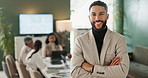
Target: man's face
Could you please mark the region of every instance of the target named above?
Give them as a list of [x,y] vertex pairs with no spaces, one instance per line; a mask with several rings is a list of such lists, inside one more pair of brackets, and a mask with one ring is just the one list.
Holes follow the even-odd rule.
[[101,29],[102,28],[104,23],[106,23],[106,22],[108,18],[109,14],[107,14],[107,12],[104,7],[100,6],[99,6],[95,5],[97,6],[92,6],[90,10],[90,12],[89,19],[92,25],[95,26],[96,29]]
[[33,40],[32,42],[31,40],[28,44],[29,47],[33,48],[34,46]]

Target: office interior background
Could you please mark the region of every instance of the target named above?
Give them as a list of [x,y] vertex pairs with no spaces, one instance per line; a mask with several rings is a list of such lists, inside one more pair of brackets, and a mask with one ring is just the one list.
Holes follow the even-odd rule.
[[[65,20],[70,20],[72,24],[71,23],[72,28],[71,33],[71,44],[73,43],[75,36],[73,36],[77,33],[81,33],[91,28],[90,24],[87,17],[88,17],[88,7],[91,1],[92,2],[96,0],[15,0],[11,1],[7,0],[0,0],[0,8],[2,9],[2,13],[4,16],[7,22],[7,23],[12,24],[12,29],[15,36],[26,36],[19,33],[19,14],[53,14],[53,22],[54,26],[53,31],[56,32],[56,21]],[[133,52],[135,47],[138,46],[148,47],[148,34],[147,36],[148,30],[148,8],[147,2],[148,4],[148,0],[101,0],[107,3],[109,7],[109,12],[110,16],[107,24],[110,29],[121,34],[125,36],[129,53],[131,53]],[[0,63],[3,59],[3,52],[4,51],[0,50]],[[15,56],[15,51],[12,51],[12,55]],[[1,63],[0,66],[0,70],[2,70],[2,68]],[[141,58],[143,57],[141,56],[140,56]],[[148,61],[148,60],[146,57],[147,61]],[[0,30],[1,32],[1,28]]]

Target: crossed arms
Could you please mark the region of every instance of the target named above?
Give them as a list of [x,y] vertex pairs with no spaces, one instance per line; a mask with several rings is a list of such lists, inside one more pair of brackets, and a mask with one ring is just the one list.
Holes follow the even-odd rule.
[[[85,59],[83,52],[82,54],[82,50],[81,47],[85,47],[81,45],[82,43],[78,42],[81,40],[76,40],[75,49],[74,47],[75,52],[73,52],[71,62],[71,72],[72,78],[126,78],[127,74],[128,74],[129,66],[129,61],[128,54],[126,50],[126,48],[125,41],[123,37],[122,37],[118,40],[117,44],[119,44],[115,47],[118,49],[116,49],[117,53],[115,58],[114,56],[114,58],[109,65],[104,65],[96,64],[96,63],[89,60],[90,61],[86,61],[86,57]],[[113,47],[111,46],[110,46],[111,48]],[[86,47],[85,49],[87,49]],[[87,59],[89,59],[88,57]]]
[[[89,73],[93,72],[94,65],[92,65],[85,61],[85,62],[82,63],[81,67],[88,72],[91,72]],[[120,57],[115,57],[111,63],[111,64],[108,65],[110,66],[119,65],[122,60],[122,58]]]

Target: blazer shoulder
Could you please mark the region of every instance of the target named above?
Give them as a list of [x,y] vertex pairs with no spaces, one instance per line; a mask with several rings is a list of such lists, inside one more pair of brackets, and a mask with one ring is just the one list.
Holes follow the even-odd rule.
[[110,31],[111,33],[111,37],[116,38],[124,38],[124,36],[116,32],[112,31]]
[[90,31],[88,31],[78,36],[77,39],[88,39],[88,38]]

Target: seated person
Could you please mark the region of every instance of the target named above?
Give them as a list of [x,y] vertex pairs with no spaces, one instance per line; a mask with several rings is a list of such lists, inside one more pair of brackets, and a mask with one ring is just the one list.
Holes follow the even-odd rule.
[[28,70],[30,66],[33,70],[38,71],[42,74],[40,71],[40,69],[44,69],[46,66],[46,65],[43,61],[39,53],[39,52],[42,47],[42,42],[40,40],[36,40],[34,45],[34,49],[33,49],[27,54],[26,59],[26,64],[27,68],[26,69]]
[[25,66],[25,62],[26,60],[25,59],[27,55],[29,52],[30,51],[32,50],[34,44],[32,38],[28,37],[27,36],[24,40],[25,45],[23,46],[20,52],[20,55],[18,60],[19,62],[24,64]]
[[42,54],[43,52],[42,57],[51,57],[52,53],[52,51],[62,51],[63,49],[61,45],[60,45],[56,36],[54,33],[50,33],[47,37],[45,43],[46,44],[43,49],[43,50]]

